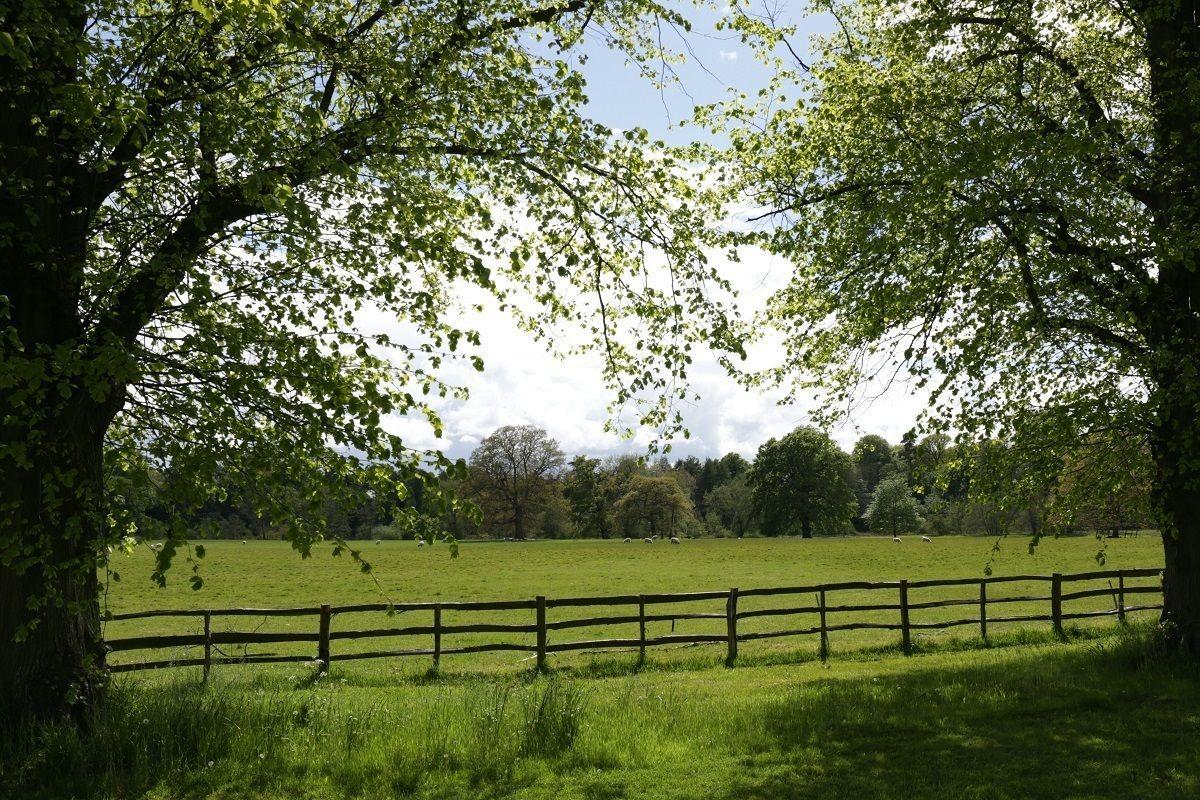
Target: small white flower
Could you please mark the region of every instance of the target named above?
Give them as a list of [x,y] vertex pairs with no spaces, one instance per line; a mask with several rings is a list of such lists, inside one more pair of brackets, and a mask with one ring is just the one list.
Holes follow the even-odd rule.
[[261,753],[261,751],[258,755],[259,758],[261,759],[265,759],[265,753]]
[[215,762],[213,760],[209,760],[207,763],[208,768],[209,767],[213,767]]
[[149,722],[150,722],[148,718],[143,718],[142,723],[143,724],[149,724]]

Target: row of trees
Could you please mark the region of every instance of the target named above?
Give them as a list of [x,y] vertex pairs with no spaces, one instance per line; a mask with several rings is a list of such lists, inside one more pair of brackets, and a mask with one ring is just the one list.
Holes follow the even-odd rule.
[[[404,503],[411,509],[436,518],[431,524],[460,538],[613,538],[651,536],[839,535],[860,532],[1000,535],[1005,533],[1084,530],[1109,532],[1152,527],[1148,458],[1119,459],[1111,449],[1101,455],[1082,449],[1043,482],[1012,474],[1010,448],[994,443],[957,445],[946,435],[906,436],[897,444],[873,434],[861,437],[848,454],[816,428],[804,427],[761,445],[753,463],[736,453],[703,460],[693,456],[671,462],[664,457],[650,464],[632,456],[566,456],[549,433],[532,425],[504,426],[482,441],[461,474],[444,478],[456,494],[473,502],[479,514],[446,504],[440,514],[432,508],[420,482],[409,487]],[[214,537],[243,538],[282,535],[257,509],[252,488],[230,485],[220,500],[209,501],[196,514],[195,529]],[[420,535],[409,527],[393,525],[389,504],[372,498],[352,505],[330,496],[316,500],[330,535],[352,539]],[[999,481],[1018,484],[1029,484],[1014,503],[998,502],[992,485]],[[151,499],[141,511],[152,519],[168,516]],[[1109,481],[1093,480],[1099,458]],[[1089,481],[1080,480],[1080,467],[1088,467]]]

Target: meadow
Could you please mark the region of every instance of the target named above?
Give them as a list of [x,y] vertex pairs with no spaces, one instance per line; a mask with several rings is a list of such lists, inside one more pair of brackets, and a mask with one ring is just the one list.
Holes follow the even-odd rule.
[[[984,643],[968,632],[919,638],[911,656],[900,655],[894,635],[835,640],[830,661],[818,661],[811,640],[773,640],[773,649],[746,652],[733,670],[720,666],[724,648],[712,645],[656,651],[640,666],[626,652],[552,661],[550,674],[538,675],[518,656],[449,658],[437,674],[422,660],[334,662],[327,674],[308,664],[216,667],[206,684],[192,668],[121,674],[84,729],[56,726],[0,738],[0,796],[17,798],[142,799],[423,798],[766,800],[805,798],[1190,798],[1200,793],[1200,676],[1195,665],[1162,651],[1145,618],[1126,625],[1069,625],[1062,641],[1045,626],[1007,626]],[[319,554],[304,562],[279,542],[212,542],[199,593],[179,581],[162,590],[149,586],[147,553],[122,558],[123,577],[106,595],[111,611],[170,607],[277,606],[400,600],[492,599],[549,595],[678,591],[846,580],[980,576],[988,563],[994,575],[1095,570],[1101,545],[1107,568],[1154,566],[1162,556],[1155,536],[1103,542],[1087,537],[1044,540],[1031,555],[1025,539],[993,541],[955,537],[896,545],[885,539],[690,541],[678,547],[598,541],[463,544],[461,558],[452,561],[444,547],[417,548],[411,543],[366,544],[379,586],[346,561]],[[168,619],[108,623],[111,636],[159,630]]]
[[[528,599],[540,594],[550,597],[702,591],[802,585],[843,581],[982,577],[988,568],[994,576],[1099,570],[1102,551],[1104,569],[1161,566],[1161,544],[1153,533],[1113,540],[1085,536],[1043,539],[1031,553],[1027,538],[938,537],[926,544],[913,537],[897,545],[887,537],[690,540],[679,546],[596,540],[462,543],[458,559],[451,559],[445,546],[416,547],[413,542],[362,542],[363,555],[372,563],[372,576],[364,575],[347,556],[336,558],[320,548],[303,560],[284,542],[207,542],[203,589],[192,591],[184,568],[164,590],[148,581],[152,558],[148,548],[113,561],[123,578],[106,592],[106,605],[112,613],[159,608],[283,607],[385,602]],[[196,633],[200,622],[195,618],[155,618],[108,622],[105,633],[111,638],[167,633]],[[443,672],[511,670],[529,666],[525,653],[451,655],[442,661]],[[214,631],[316,631],[316,619],[310,617],[214,619]],[[749,660],[815,650],[815,637],[761,640],[742,644],[739,656]],[[337,615],[334,630],[429,623],[428,614],[409,612],[390,619],[379,613]],[[430,666],[427,658],[346,663],[342,669],[400,676],[420,675]],[[831,634],[831,648],[850,649],[894,643],[896,633],[866,630]],[[725,651],[718,645],[655,648],[651,656],[659,661],[702,658],[718,663]],[[723,619],[652,622],[647,633],[723,633]],[[443,622],[532,622],[530,611],[445,613]],[[422,637],[399,640],[335,641],[334,655],[390,647],[429,647]],[[784,616],[749,619],[739,624],[740,633],[786,629],[813,621]],[[551,633],[560,640],[636,635],[636,625],[600,629],[584,628]],[[223,649],[226,655],[310,653],[312,644],[277,644]],[[913,590],[913,603],[977,596],[975,586]],[[531,642],[529,634],[493,634],[447,636],[446,647],[493,641]],[[896,603],[895,593],[849,591],[830,596],[830,602]],[[914,611],[914,621],[935,621],[975,615],[974,607],[952,607]],[[992,590],[991,596],[1046,596],[1046,583],[1016,583]],[[811,604],[811,598],[744,598],[741,610]],[[1046,601],[997,606],[990,616],[1046,614]],[[710,600],[656,608],[657,612],[723,612],[723,600]],[[551,664],[562,667],[585,667],[616,656],[558,654]],[[977,634],[971,629],[918,632],[918,646]],[[894,613],[866,612],[838,614],[836,622],[892,620]],[[1111,597],[1097,597],[1073,602],[1072,611],[1111,608]],[[593,616],[589,610],[555,609],[551,619]],[[115,653],[114,664],[150,656]],[[1017,623],[990,626],[995,635],[1018,627]],[[1151,596],[1129,596],[1131,605]],[[154,657],[187,656],[183,651]]]

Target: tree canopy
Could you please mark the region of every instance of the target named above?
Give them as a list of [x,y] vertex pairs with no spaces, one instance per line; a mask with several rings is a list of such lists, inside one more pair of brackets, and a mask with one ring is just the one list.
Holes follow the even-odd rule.
[[900,533],[916,529],[922,524],[917,501],[913,496],[907,481],[903,476],[892,476],[880,481],[873,493],[872,499],[865,516],[872,530],[889,533],[894,536]]
[[1156,466],[1155,489],[1166,549],[1165,615],[1176,639],[1200,653],[1200,424],[1200,138],[1200,34],[1192,4],[1178,0],[1101,4],[1076,0],[919,0],[915,3],[864,0],[830,6],[838,25],[818,42],[812,63],[799,61],[785,44],[793,31],[764,18],[739,13],[733,24],[780,68],[761,105],[728,107],[737,179],[722,185],[750,192],[770,226],[746,237],[795,262],[794,278],[773,300],[765,320],[783,335],[787,355],[769,377],[822,388],[834,414],[902,372],[931,393],[930,419],[950,421],[966,441],[1001,440],[1025,472],[1015,491],[1024,491],[1033,470],[1057,470],[1067,449],[1108,431],[1146,443]]
[[22,640],[13,656],[0,658],[0,696],[21,699],[4,713],[39,713],[91,695],[102,663],[95,568],[109,547],[131,545],[143,519],[118,516],[108,503],[112,481],[156,484],[165,497],[158,578],[180,553],[197,558],[177,520],[221,492],[217,476],[227,473],[256,488],[255,511],[284,526],[302,554],[324,535],[320,510],[332,492],[372,497],[416,519],[407,497],[413,481],[428,484],[427,504],[440,474],[462,468],[397,436],[394,419],[416,417],[442,433],[427,397],[456,391],[440,378],[447,358],[468,358],[480,369],[479,334],[453,322],[455,301],[470,285],[493,295],[535,333],[571,322],[601,351],[615,401],[652,425],[673,425],[672,398],[680,396],[695,341],[740,350],[720,301],[722,287],[699,247],[710,211],[672,155],[639,129],[617,133],[589,119],[575,49],[586,36],[644,65],[660,57],[659,30],[686,21],[654,2],[578,0],[331,4],[197,0],[193,3],[33,2],[5,4],[0,42],[0,294],[0,641]]
[[828,532],[843,532],[857,511],[857,501],[852,487],[854,463],[826,434],[814,428],[801,427],[779,440],[771,439],[760,447],[749,476],[764,535],[780,535],[798,532],[807,539],[817,527]]

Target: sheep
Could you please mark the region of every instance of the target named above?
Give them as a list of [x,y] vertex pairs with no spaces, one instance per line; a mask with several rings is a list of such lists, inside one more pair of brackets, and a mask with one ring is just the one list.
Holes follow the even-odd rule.
[[898,543],[902,542],[902,539],[898,536],[894,536],[893,535],[892,540],[894,543]]
[[923,542],[930,542],[932,541],[930,537],[926,535],[922,535],[921,540]]
[[417,542],[417,547],[421,547],[425,546],[426,543],[424,539],[418,539]]
[[248,543],[247,542],[247,541],[243,539],[241,542],[243,545]]
[[649,537],[643,538],[644,543],[653,543],[654,539]]
[[375,542],[376,545],[380,545],[382,544],[382,540],[381,539],[377,539]]
[[673,544],[677,545],[681,544],[680,538],[673,536],[668,540]]
[[623,539],[623,543],[631,543],[631,538],[627,537]]

